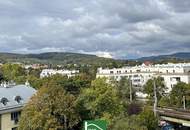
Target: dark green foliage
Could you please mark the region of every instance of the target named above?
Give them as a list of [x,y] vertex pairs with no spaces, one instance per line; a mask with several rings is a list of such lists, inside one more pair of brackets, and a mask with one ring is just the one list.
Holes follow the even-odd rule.
[[159,101],[164,94],[167,89],[164,83],[164,80],[160,77],[157,78],[148,80],[146,84],[144,86],[144,92],[148,94],[150,99],[153,99],[154,95],[154,82],[155,80],[156,87],[157,97]]
[[5,79],[1,70],[0,71],[0,82],[4,81]]
[[125,102],[129,102],[130,98],[130,86],[131,88],[133,100],[135,97],[135,92],[132,86],[131,87],[131,83],[130,79],[129,79],[126,77],[121,77],[120,81],[117,82],[115,81],[117,83],[116,87],[117,85],[118,96],[120,97],[121,101]]
[[130,103],[127,107],[127,112],[129,116],[133,115],[137,115],[140,114],[141,110],[142,112],[142,108],[141,104],[140,104],[133,102],[134,103]]
[[124,118],[117,120],[115,124],[114,123],[113,128],[110,129],[112,130],[149,130],[146,128],[147,127],[143,125],[139,117],[135,115],[133,116]]
[[44,84],[49,84],[49,82],[53,82],[55,84],[60,86],[64,88],[65,91],[71,94],[78,95],[80,92],[82,88],[86,88],[90,86],[91,82],[91,78],[90,80],[85,74],[82,74],[80,75],[68,78],[67,76],[58,75],[54,75],[50,77],[48,77],[41,79],[42,86]]
[[140,120],[143,126],[147,126],[145,127],[149,130],[156,130],[158,126],[158,120],[156,116],[155,118],[153,111],[148,109],[149,108],[145,108],[143,112],[139,115]]
[[[186,101],[187,103],[188,106],[188,102],[190,101],[190,99],[188,99],[190,94],[190,85],[187,84],[182,82],[179,82],[178,84],[173,87],[171,92],[170,95],[169,94],[171,104],[177,107],[183,107],[183,97],[184,95],[187,99]],[[190,107],[189,105],[188,107]]]
[[170,93],[165,96],[161,96],[163,97],[159,100],[159,106],[164,107],[168,107],[183,108],[184,103],[183,101],[183,97],[185,97],[186,107],[186,108],[190,108],[190,85],[182,82],[177,83],[179,84],[174,85],[174,87],[172,89]]

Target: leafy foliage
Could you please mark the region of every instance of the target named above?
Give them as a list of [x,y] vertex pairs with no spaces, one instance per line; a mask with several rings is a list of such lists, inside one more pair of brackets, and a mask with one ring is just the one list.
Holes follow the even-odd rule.
[[113,130],[149,130],[145,127],[147,126],[142,125],[141,121],[139,117],[135,115],[131,116],[126,118],[124,118],[117,120],[117,121],[114,125],[112,129]]
[[49,85],[47,86],[42,87],[38,92],[31,100],[24,109],[22,113],[21,119],[19,123],[19,130],[59,130],[65,130],[63,129],[68,128],[70,129],[79,123],[80,119],[80,117],[76,110],[76,99],[73,95],[66,93],[64,89],[62,87],[58,86],[53,83],[49,83]]
[[97,78],[97,79],[93,81],[91,87],[89,88],[84,89],[79,97],[78,101],[79,103],[84,105],[85,109],[90,111],[91,118],[96,119],[101,119],[99,118],[105,119],[109,122],[111,122],[112,118],[115,116],[119,115],[122,110],[122,105],[120,105],[119,100],[118,96],[117,98],[117,93],[115,88],[108,83],[106,82],[106,78]]
[[142,124],[147,127],[148,130],[156,130],[156,129],[158,126],[158,120],[154,115],[153,111],[148,109],[149,108],[145,108],[144,110],[139,116],[140,119]]
[[164,94],[167,88],[166,87],[164,83],[164,80],[160,77],[157,78],[148,80],[146,84],[144,86],[144,92],[148,94],[150,99],[152,99],[154,96],[154,81],[155,81],[157,96],[157,97],[159,101]]
[[1,68],[1,69],[3,76],[4,80],[9,81],[14,81],[19,84],[20,83],[24,83],[26,80],[26,73],[25,69],[23,69],[20,65],[16,64],[4,64]]
[[142,108],[141,104],[133,102],[131,103],[127,106],[127,112],[129,116],[134,115],[134,114],[137,115],[141,113],[142,109]]

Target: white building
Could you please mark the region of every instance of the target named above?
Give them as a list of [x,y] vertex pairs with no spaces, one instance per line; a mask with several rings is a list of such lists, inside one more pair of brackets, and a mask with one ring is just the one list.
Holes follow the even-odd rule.
[[133,85],[137,87],[140,87],[144,85],[148,80],[153,78],[154,77],[159,77],[157,76],[163,77],[165,84],[168,89],[167,92],[171,91],[172,87],[176,84],[181,81],[181,82],[190,83],[190,63],[184,63],[174,64],[171,63],[167,64],[160,64],[147,66],[144,64],[143,64],[140,66],[127,67],[110,69],[105,69],[99,68],[97,72],[97,77],[102,77],[115,78],[116,80],[120,80],[120,78],[124,76],[130,79],[131,80]]
[[75,75],[79,73],[79,70],[70,70],[72,71],[68,70],[62,70],[48,69],[43,69],[41,73],[40,74],[41,79],[42,78],[51,76],[56,74],[65,75],[69,77],[75,76]]
[[33,88],[29,86],[29,84],[24,85],[6,84],[5,83],[0,85],[0,130],[17,130],[19,118],[20,118],[21,112],[23,108],[28,102],[32,96],[36,93],[36,90]]

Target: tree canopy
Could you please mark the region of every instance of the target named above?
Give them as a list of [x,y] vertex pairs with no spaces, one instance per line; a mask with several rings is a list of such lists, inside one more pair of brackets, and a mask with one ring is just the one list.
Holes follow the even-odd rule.
[[76,100],[75,96],[65,92],[63,88],[52,83],[48,83],[50,84],[47,86],[42,87],[26,106],[23,111],[22,114],[21,118],[19,122],[19,130],[61,130],[70,129],[79,123],[80,119],[80,117],[76,110]]
[[146,84],[144,86],[144,92],[148,94],[150,99],[152,99],[154,96],[154,81],[156,86],[156,91],[158,100],[160,100],[160,99],[164,94],[167,89],[164,83],[164,81],[162,77],[158,77],[153,79],[148,80]]
[[1,69],[3,76],[4,80],[7,81],[15,81],[17,83],[24,83],[26,80],[26,72],[24,68],[23,68],[18,64],[4,64],[1,68]]
[[112,119],[114,117],[118,115],[119,115],[122,110],[122,105],[120,104],[116,89],[110,84],[106,81],[106,78],[97,78],[96,80],[92,81],[92,84],[90,88],[83,89],[83,90],[78,100],[79,103],[84,105],[85,109],[90,111],[91,117],[95,119],[105,119],[110,122]]

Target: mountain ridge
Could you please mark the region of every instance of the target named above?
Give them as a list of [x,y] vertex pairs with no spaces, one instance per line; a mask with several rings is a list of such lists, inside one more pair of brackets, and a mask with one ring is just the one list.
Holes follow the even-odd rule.
[[154,56],[142,57],[135,60],[142,61],[156,61],[165,60],[169,60],[170,58],[170,60],[174,59],[179,60],[190,60],[190,52],[178,52],[176,53],[164,55],[160,55]]
[[120,60],[107,58],[99,57],[95,55],[89,54],[74,53],[68,52],[50,52],[35,54],[25,54],[9,53],[5,53],[1,52],[0,55],[0,60],[2,63],[17,62],[28,64],[36,63],[45,64],[56,64],[54,65],[62,64],[66,65],[67,64],[72,64],[89,65],[95,65],[99,66],[103,64],[109,65],[110,64],[122,64],[126,61],[122,60]]

